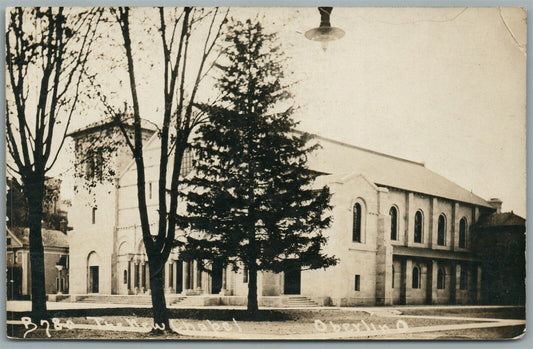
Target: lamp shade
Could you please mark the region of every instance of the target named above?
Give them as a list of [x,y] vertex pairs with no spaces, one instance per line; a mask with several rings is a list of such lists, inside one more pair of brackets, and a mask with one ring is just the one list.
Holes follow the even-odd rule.
[[322,48],[326,51],[328,42],[342,38],[345,34],[344,30],[336,27],[332,27],[330,23],[330,15],[333,7],[318,7],[319,11],[321,15],[321,19],[320,26],[309,30],[305,33],[305,37],[310,40],[322,42]]

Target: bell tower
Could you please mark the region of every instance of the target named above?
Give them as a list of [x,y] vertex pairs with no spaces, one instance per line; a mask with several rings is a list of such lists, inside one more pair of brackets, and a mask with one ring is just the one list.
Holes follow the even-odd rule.
[[[116,288],[115,266],[116,262],[116,225],[118,214],[118,180],[133,158],[130,150],[119,127],[114,122],[106,121],[88,125],[67,135],[73,139],[75,152],[75,177],[74,194],[72,202],[71,217],[73,230],[69,232],[70,260],[70,290],[71,294],[86,294],[90,293],[111,294],[115,292]],[[155,130],[143,128],[143,137],[146,141],[154,134]],[[125,125],[126,129],[133,139],[133,126]]]

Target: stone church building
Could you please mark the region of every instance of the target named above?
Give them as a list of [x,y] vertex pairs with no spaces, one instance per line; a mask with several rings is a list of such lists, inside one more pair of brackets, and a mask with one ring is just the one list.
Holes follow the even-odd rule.
[[[325,233],[328,238],[326,253],[338,257],[340,262],[334,267],[310,271],[300,271],[296,266],[278,274],[263,271],[258,277],[258,293],[260,305],[283,304],[284,295],[301,295],[320,305],[466,304],[479,302],[482,298],[482,262],[473,251],[471,229],[480,217],[498,211],[502,201],[495,200],[487,201],[430,170],[423,164],[316,136],[315,140],[323,147],[309,158],[311,168],[323,174],[316,181],[317,186],[328,185],[332,191],[333,223]],[[142,241],[137,204],[135,164],[125,147],[116,152],[112,162],[117,174],[114,182],[100,184],[88,191],[79,178],[70,214],[73,229],[69,234],[70,256],[70,294],[145,294],[149,292],[148,264]],[[197,271],[196,262],[181,261],[179,251],[174,250],[164,270],[166,293],[194,297],[204,300],[202,304],[244,304],[247,293],[247,273],[242,270],[235,272],[213,264],[211,273]],[[152,131],[145,129],[146,190],[151,224],[156,224],[159,137]],[[95,135],[108,125],[94,125],[72,133],[78,157],[84,152],[84,135]],[[191,172],[191,158],[187,154],[181,173]],[[91,159],[85,170],[93,172],[98,162]]]

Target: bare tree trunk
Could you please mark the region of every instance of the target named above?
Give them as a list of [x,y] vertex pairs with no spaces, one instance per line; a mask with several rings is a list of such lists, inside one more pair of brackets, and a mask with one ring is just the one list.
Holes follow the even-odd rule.
[[[248,293],[248,298],[247,311],[250,313],[254,313],[258,311],[257,288],[257,256],[256,239],[254,219],[250,219],[251,225],[250,231],[249,248],[249,262],[248,268],[249,272]],[[249,209],[249,216],[255,218],[255,210],[252,205]],[[253,197],[253,189],[250,189],[250,196]]]
[[247,307],[247,312],[254,313],[258,311],[257,286],[257,267],[255,261],[250,263],[249,270],[248,294]]
[[[145,173],[140,109],[138,100],[130,33],[130,8],[122,7],[114,12],[124,40],[133,106],[133,112],[135,132],[133,143],[129,140],[129,136],[119,119],[119,126],[135,159],[137,168],[137,188],[138,205],[143,235],[143,240],[149,263],[154,324],[158,326],[158,330],[170,330],[164,291],[164,282],[162,278],[162,270],[172,250],[175,237],[176,219],[178,204],[178,188],[180,181],[180,171],[190,132],[199,121],[199,117],[194,117],[192,111],[194,100],[200,81],[214,64],[204,71],[204,63],[213,48],[222,28],[223,20],[214,38],[210,41],[211,33],[218,9],[215,10],[204,46],[199,68],[189,102],[185,103],[185,78],[187,55],[191,26],[195,19],[189,17],[194,10],[190,7],[184,7],[183,16],[176,17],[171,28],[171,39],[166,37],[167,30],[164,9],[159,7],[160,21],[160,28],[164,57],[164,96],[165,108],[162,128],[160,132],[161,148],[159,170],[159,202],[158,209],[159,221],[157,235],[152,235],[149,220],[145,194]],[[175,145],[170,191],[166,188],[169,158],[173,150]],[[181,19],[182,25],[176,57],[172,59],[172,46],[175,46],[174,37]],[[175,131],[175,139],[169,143],[169,132],[173,116],[176,120]],[[167,211],[167,197],[170,207]]]
[[166,331],[170,330],[169,321],[164,292],[163,270],[165,263],[157,257],[149,257],[149,264],[150,284],[152,304],[153,312],[154,326],[157,326],[158,330],[154,328],[154,332],[159,330]]
[[31,273],[32,317],[34,322],[47,318],[45,282],[44,257],[44,251],[41,231],[42,205],[44,186],[44,176],[41,178],[36,178],[32,176],[30,179],[25,181],[25,191],[29,207],[29,240]]

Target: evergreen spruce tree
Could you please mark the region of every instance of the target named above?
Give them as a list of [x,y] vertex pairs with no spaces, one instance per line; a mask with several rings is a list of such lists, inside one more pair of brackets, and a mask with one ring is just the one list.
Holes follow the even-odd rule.
[[217,84],[222,96],[218,105],[204,107],[210,121],[200,127],[194,146],[196,156],[194,176],[183,183],[187,185],[183,193],[187,202],[187,214],[181,217],[182,224],[191,230],[181,255],[186,259],[200,261],[201,268],[208,271],[210,263],[248,271],[248,311],[257,312],[257,271],[281,272],[295,263],[303,270],[325,268],[336,263],[336,257],[325,255],[322,250],[326,240],[321,231],[329,226],[331,218],[328,214],[330,196],[329,187],[313,188],[313,182],[317,174],[307,167],[307,155],[318,147],[310,143],[310,135],[293,132],[297,124],[291,117],[294,108],[290,107],[282,112],[275,111],[292,96],[284,86],[284,59],[276,34],[266,33],[260,23],[248,20],[244,23],[235,21],[229,25],[224,54],[226,65],[218,66],[223,71]]

